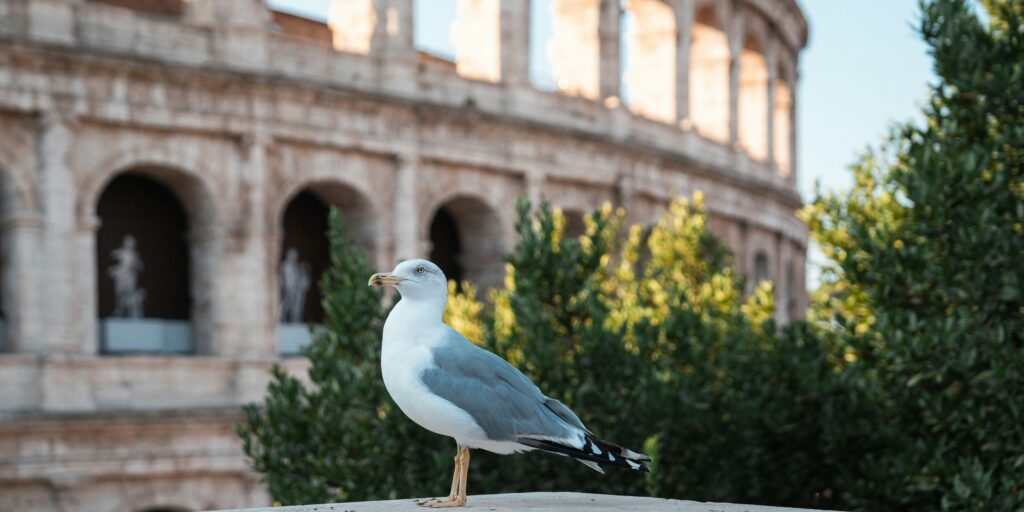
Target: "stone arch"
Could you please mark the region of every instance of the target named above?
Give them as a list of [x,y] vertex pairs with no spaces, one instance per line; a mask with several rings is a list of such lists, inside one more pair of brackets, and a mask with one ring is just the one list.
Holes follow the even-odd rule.
[[720,7],[721,2],[704,2],[696,8],[691,29],[691,40],[689,60],[689,116],[694,126],[701,135],[721,143],[729,142],[729,103],[731,52],[723,14]]
[[622,30],[622,36],[628,39],[628,45],[622,45],[623,50],[628,50],[628,67],[624,74],[624,85],[628,91],[624,96],[625,104],[636,114],[666,123],[674,123],[676,119],[676,52],[678,35],[675,16],[672,6],[664,0],[629,0],[623,18],[623,26],[631,25],[631,30]]
[[[192,305],[191,323],[193,352],[203,354],[212,353],[219,308],[217,298],[221,240],[220,215],[212,191],[217,189],[212,180],[214,175],[196,155],[179,145],[169,144],[159,145],[139,144],[114,154],[86,172],[78,173],[85,177],[76,191],[75,210],[80,238],[79,261],[81,268],[96,269],[95,232],[99,226],[95,213],[96,204],[106,185],[118,175],[127,171],[133,171],[152,178],[171,189],[185,208],[189,221],[190,263],[193,271],[190,281]],[[94,278],[85,282],[87,291],[83,310],[81,335],[85,347],[98,347],[96,319],[97,282],[95,274],[89,274]]]
[[371,199],[371,195],[365,184],[342,179],[334,173],[324,172],[310,175],[289,185],[270,205],[269,211],[273,212],[270,221],[275,230],[282,225],[287,205],[304,191],[311,193],[328,207],[335,207],[340,210],[346,231],[362,249],[369,262],[374,263],[382,242],[377,224],[380,217],[377,206]]
[[740,51],[739,74],[739,91],[737,109],[738,121],[737,126],[739,143],[744,147],[751,158],[758,160],[766,160],[768,153],[768,113],[769,107],[768,88],[768,67],[763,44],[755,31],[751,30],[745,33]]
[[[101,347],[104,352],[210,353],[215,324],[216,278],[219,259],[215,207],[211,192],[196,175],[183,170],[146,163],[137,163],[104,176],[103,185],[96,193],[90,217],[96,219],[92,268],[96,269],[94,310],[101,323]],[[114,291],[111,272],[117,264],[124,264],[133,280],[138,278],[134,306],[127,306],[123,295]],[[141,256],[141,265],[135,266],[126,254]]]
[[76,212],[80,223],[88,225],[92,218],[94,209],[99,196],[110,181],[119,174],[129,169],[134,169],[164,183],[175,192],[183,203],[196,229],[212,229],[218,225],[219,218],[212,192],[217,188],[210,179],[211,173],[198,158],[178,149],[167,146],[138,146],[115,155],[93,170],[80,188],[76,203]]
[[329,227],[328,216],[330,208],[337,208],[341,213],[346,234],[358,245],[369,263],[374,264],[379,243],[375,207],[364,193],[350,183],[333,178],[316,178],[295,183],[282,195],[272,208],[274,213],[275,250],[272,277],[274,303],[278,324],[278,352],[284,355],[296,355],[311,340],[308,324],[323,324],[324,314],[319,283],[324,273],[330,266],[330,246],[327,232]]
[[496,286],[501,282],[503,275],[503,261],[505,250],[502,221],[497,209],[477,196],[458,194],[439,201],[428,217],[430,224],[424,232],[430,235],[430,259],[438,263],[449,279],[468,280],[484,287]]

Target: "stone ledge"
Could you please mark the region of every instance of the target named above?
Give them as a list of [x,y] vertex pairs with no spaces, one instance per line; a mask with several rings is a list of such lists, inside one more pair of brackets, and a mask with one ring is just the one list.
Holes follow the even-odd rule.
[[[561,512],[565,511],[594,512],[628,511],[643,512],[785,512],[808,511],[809,509],[784,508],[763,506],[674,500],[655,498],[579,493],[559,493],[540,492],[534,493],[503,494],[471,496],[465,509],[492,512]],[[250,509],[243,509],[246,512],[423,512],[431,509],[418,506],[411,500],[380,501]],[[233,512],[242,512],[242,508]]]

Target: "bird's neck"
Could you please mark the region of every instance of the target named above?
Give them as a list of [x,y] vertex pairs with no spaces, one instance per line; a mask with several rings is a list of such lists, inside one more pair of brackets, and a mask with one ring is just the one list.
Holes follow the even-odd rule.
[[418,297],[402,297],[400,301],[396,304],[389,318],[393,316],[400,320],[408,325],[429,326],[442,323],[442,319],[446,306],[446,298],[439,300],[436,297],[431,299]]

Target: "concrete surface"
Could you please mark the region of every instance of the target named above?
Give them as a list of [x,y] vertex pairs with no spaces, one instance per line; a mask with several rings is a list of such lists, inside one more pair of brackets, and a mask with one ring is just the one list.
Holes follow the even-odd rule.
[[[607,511],[680,512],[769,512],[806,511],[810,509],[800,509],[734,504],[674,500],[655,498],[579,493],[555,493],[539,492],[535,493],[505,494],[470,496],[465,509],[492,512],[553,512],[576,511],[598,512]],[[251,509],[236,509],[236,512],[325,512],[423,512],[430,509],[416,505],[412,500],[381,501]]]

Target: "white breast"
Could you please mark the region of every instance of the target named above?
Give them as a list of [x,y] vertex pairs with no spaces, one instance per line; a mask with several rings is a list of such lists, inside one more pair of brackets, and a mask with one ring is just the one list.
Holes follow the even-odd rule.
[[[388,392],[404,414],[422,427],[439,434],[452,437],[461,444],[471,446],[480,440],[486,440],[485,433],[470,415],[450,402],[431,393],[423,383],[421,376],[426,368],[433,367],[432,342],[439,338],[440,329],[422,328],[421,324],[404,317],[400,302],[388,317],[384,330],[381,362],[383,379]],[[421,327],[413,329],[409,326]]]

